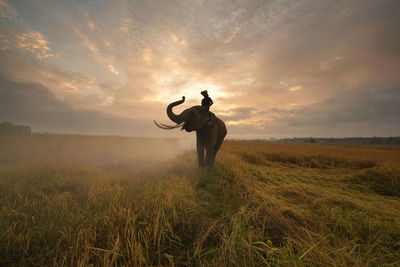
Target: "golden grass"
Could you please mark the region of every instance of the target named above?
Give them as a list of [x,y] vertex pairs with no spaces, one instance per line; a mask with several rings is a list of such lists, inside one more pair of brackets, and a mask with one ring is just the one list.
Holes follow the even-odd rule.
[[[161,157],[158,151],[174,149],[175,141],[160,141],[98,137],[31,137],[17,139],[1,139],[0,143],[10,149],[0,151],[0,261],[0,265],[70,266],[104,265],[153,266],[157,265],[212,266],[319,266],[374,266],[378,265],[395,266],[400,264],[400,245],[399,150],[395,147],[374,147],[305,145],[235,142],[226,142],[217,158],[217,166],[212,169],[200,171],[196,169],[196,157],[194,152],[180,153],[173,158]],[[107,156],[120,158],[122,165],[107,163]]]
[[301,161],[311,161],[314,159],[320,159],[322,166],[326,165],[326,168],[330,166],[335,167],[341,166],[342,162],[354,163],[355,168],[358,164],[362,167],[369,167],[378,164],[389,164],[400,165],[400,146],[377,146],[357,145],[303,144],[272,143],[250,142],[225,142],[225,148],[231,152],[237,152],[252,155],[263,155],[267,160],[294,163],[298,160]]

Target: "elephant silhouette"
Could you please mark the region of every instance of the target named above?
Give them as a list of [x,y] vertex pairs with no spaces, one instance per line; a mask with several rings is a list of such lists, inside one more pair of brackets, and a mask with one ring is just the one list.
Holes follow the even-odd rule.
[[[178,115],[173,112],[172,108],[183,103],[185,99],[184,95],[181,100],[169,104],[167,108],[167,115],[177,125],[171,126],[157,123],[154,119],[154,122],[159,128],[167,130],[173,129],[181,127],[182,130],[186,130],[188,132],[196,131],[196,140],[199,168],[210,167],[214,166],[216,155],[220,148],[227,133],[227,129],[224,122],[213,113],[208,111],[203,106],[193,106],[185,110],[180,114]],[[205,151],[205,157],[203,156]]]

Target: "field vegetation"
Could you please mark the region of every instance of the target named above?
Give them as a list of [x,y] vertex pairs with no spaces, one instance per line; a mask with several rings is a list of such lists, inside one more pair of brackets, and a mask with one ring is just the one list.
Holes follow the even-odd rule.
[[400,266],[400,147],[356,146],[236,142],[225,142],[217,158],[216,167],[206,170],[197,170],[196,152],[176,149],[179,144],[178,140],[123,138],[115,137],[37,136],[10,137],[0,137],[0,265],[28,266],[86,266],[90,265],[167,266],[394,266]]

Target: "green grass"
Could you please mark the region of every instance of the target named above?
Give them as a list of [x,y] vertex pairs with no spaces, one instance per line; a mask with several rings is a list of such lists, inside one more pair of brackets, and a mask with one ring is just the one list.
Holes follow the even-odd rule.
[[[176,153],[173,157],[159,157],[160,145],[167,150],[175,145],[167,141],[154,144],[149,139],[146,145],[152,153],[148,153],[141,160],[142,148],[134,143],[143,144],[143,140],[114,139],[110,137],[83,138],[69,137],[67,147],[62,145],[66,137],[51,137],[51,143],[42,137],[13,140],[0,138],[10,150],[0,153],[0,265],[29,266],[45,266],[68,265],[76,266],[101,265],[155,266],[160,265],[195,266],[375,266],[398,266],[400,262],[400,209],[398,148],[360,147],[360,151],[368,150],[372,156],[357,158],[357,147],[326,146],[308,147],[287,144],[282,145],[226,142],[218,156],[216,167],[206,170],[198,170],[195,152]],[[76,162],[77,153],[70,146],[90,148]],[[118,165],[107,164],[107,153],[123,162]],[[147,161],[144,166],[135,164],[134,160]],[[103,143],[100,151],[94,148]]]

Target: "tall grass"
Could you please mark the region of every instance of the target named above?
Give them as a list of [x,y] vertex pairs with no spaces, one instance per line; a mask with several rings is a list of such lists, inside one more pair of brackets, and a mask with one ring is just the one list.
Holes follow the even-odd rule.
[[[195,152],[186,152],[169,159],[149,161],[150,155],[146,160],[150,168],[128,167],[122,172],[92,161],[90,152],[81,158],[81,164],[68,160],[70,154],[61,152],[54,156],[66,158],[59,161],[44,160],[30,163],[21,155],[24,147],[7,144],[15,150],[9,157],[5,151],[0,153],[0,265],[39,266],[70,265],[74,266],[105,265],[153,266],[157,265],[200,266],[335,266],[339,265],[372,266],[382,265],[395,266],[400,264],[400,199],[397,191],[399,180],[395,149],[360,147],[360,153],[367,148],[370,156],[355,157],[356,153],[347,153],[348,147],[331,146],[326,150],[322,145],[318,150],[312,144],[310,150],[286,144],[280,148],[268,145],[256,146],[252,143],[226,142],[217,158],[217,166],[208,170],[197,170]],[[105,146],[102,150],[116,151],[113,147],[122,145],[103,137]],[[44,140],[36,140],[36,146],[46,146]],[[271,157],[269,153],[277,153],[279,157]],[[378,161],[374,151],[381,155]],[[63,143],[63,137],[59,137],[58,142]],[[131,139],[132,149],[135,140]],[[315,165],[308,164],[315,160]]]

